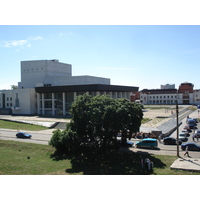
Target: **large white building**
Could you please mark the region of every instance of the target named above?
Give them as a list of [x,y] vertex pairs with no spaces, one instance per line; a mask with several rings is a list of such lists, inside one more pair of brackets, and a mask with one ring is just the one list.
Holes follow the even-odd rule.
[[104,94],[109,94],[113,98],[125,98],[130,99],[130,93],[138,91],[138,87],[110,85],[110,79],[106,78],[91,76],[72,76],[72,66],[69,64],[62,63],[57,60],[38,60],[34,61],[21,61],[21,82],[18,83],[18,89],[8,90],[0,90],[0,114],[27,115],[54,115],[52,116],[64,115],[64,116],[68,114],[71,105],[78,95],[86,93],[92,95],[92,96]]

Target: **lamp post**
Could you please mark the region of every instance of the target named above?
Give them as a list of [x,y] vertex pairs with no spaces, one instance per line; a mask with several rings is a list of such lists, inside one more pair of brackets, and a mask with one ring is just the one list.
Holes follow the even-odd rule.
[[177,127],[177,155],[179,158],[179,121],[178,116],[179,112],[178,105],[178,100],[176,100],[176,117],[177,121],[176,119],[177,125],[176,129]]

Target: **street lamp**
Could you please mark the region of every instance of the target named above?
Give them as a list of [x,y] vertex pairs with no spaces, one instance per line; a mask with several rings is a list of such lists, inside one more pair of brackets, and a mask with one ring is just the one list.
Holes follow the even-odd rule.
[[178,117],[179,111],[178,104],[178,100],[176,100],[176,117],[177,121],[176,119],[177,124],[177,128],[176,126],[177,132],[177,155],[179,158],[179,121]]

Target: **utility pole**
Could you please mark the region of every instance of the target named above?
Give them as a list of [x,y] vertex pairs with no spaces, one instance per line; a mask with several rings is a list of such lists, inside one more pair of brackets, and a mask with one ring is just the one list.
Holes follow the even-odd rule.
[[178,102],[178,100],[176,100],[176,112],[177,124],[177,128],[176,126],[177,130],[177,155],[179,158],[179,121],[178,117],[179,113]]

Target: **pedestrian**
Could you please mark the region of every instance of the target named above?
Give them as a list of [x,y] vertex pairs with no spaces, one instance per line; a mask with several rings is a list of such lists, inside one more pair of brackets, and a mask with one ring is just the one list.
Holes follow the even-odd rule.
[[194,142],[195,135],[193,134],[192,138]]
[[186,149],[186,151],[184,155],[185,157],[186,153],[189,158],[188,147],[187,145],[185,151]]

